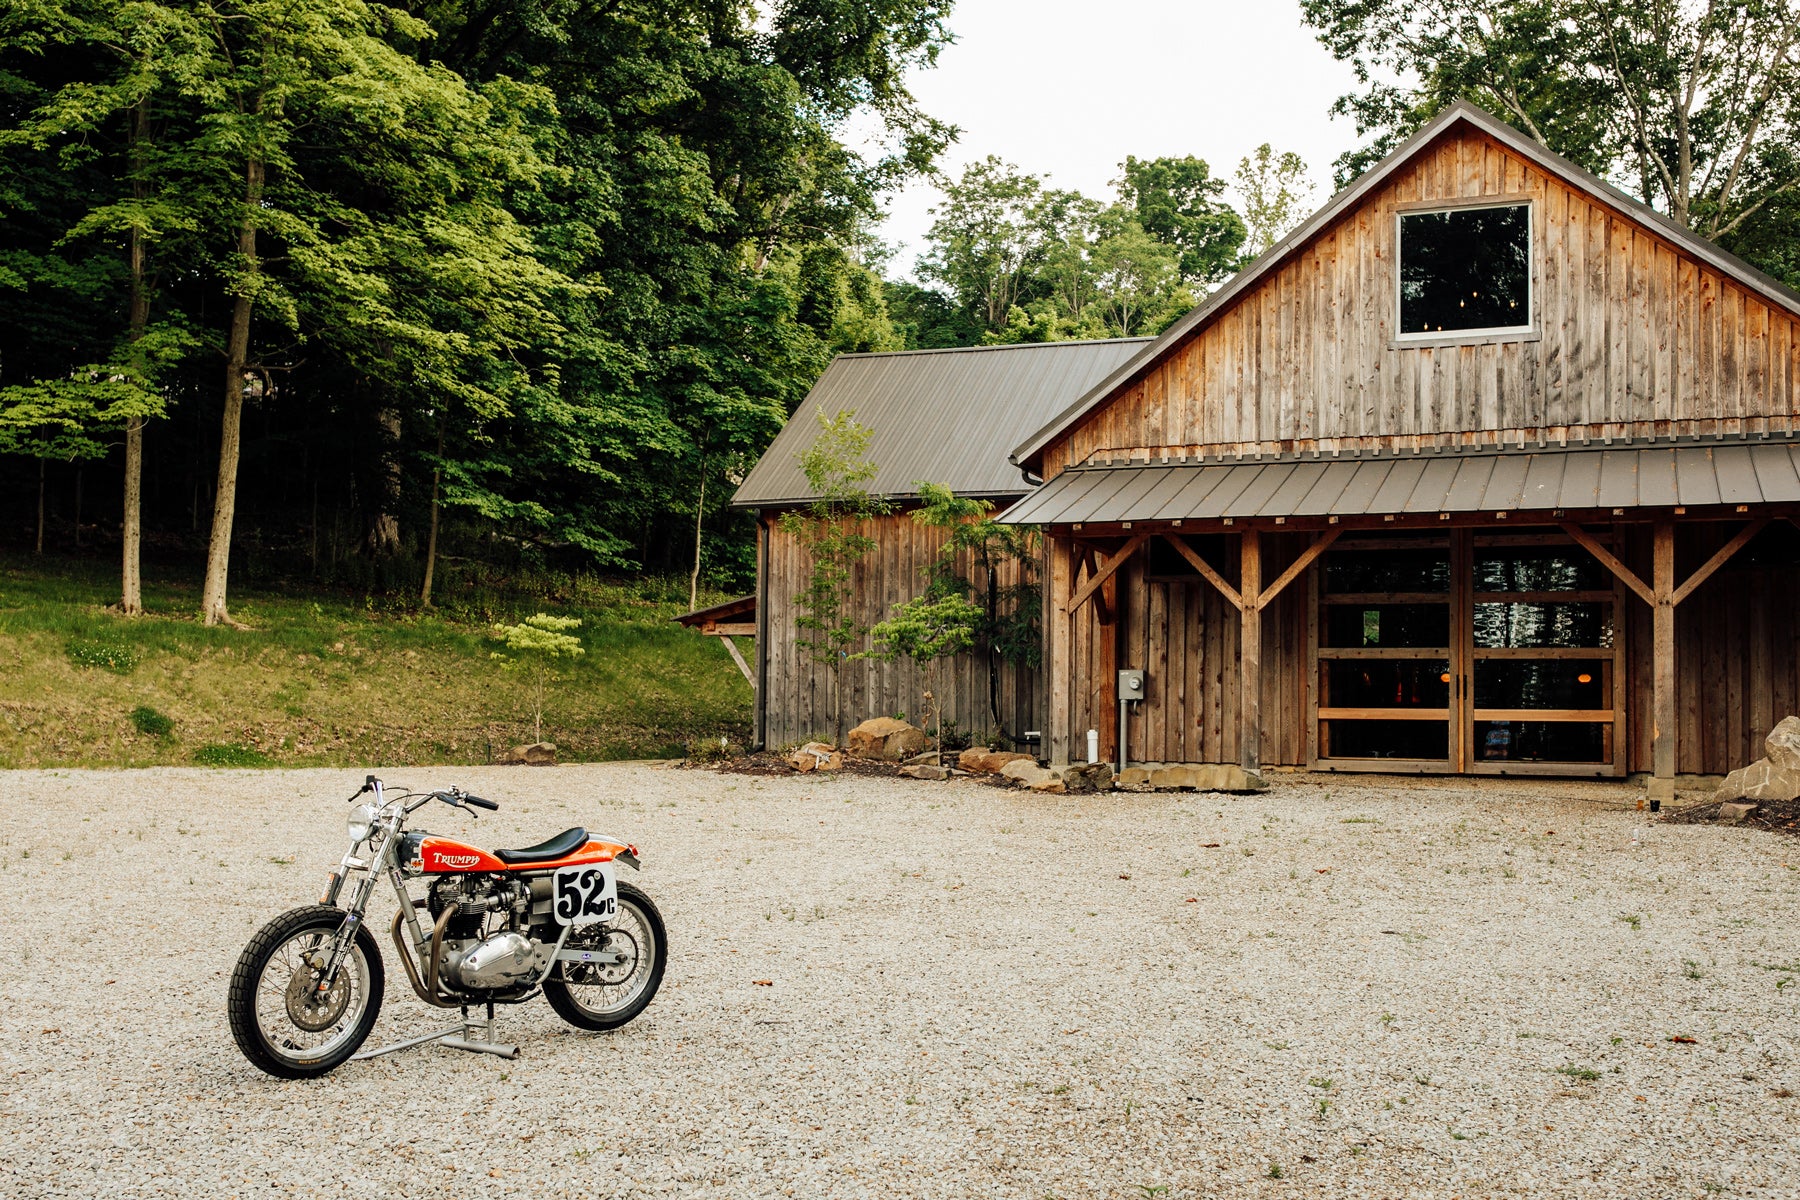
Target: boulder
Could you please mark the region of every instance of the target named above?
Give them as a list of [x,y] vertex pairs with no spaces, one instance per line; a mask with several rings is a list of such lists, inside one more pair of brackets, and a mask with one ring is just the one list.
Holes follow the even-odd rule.
[[1745,768],[1739,768],[1730,772],[1722,781],[1714,793],[1713,800],[1722,803],[1742,799],[1744,791]]
[[1035,758],[1028,754],[1004,751],[994,751],[978,748],[972,748],[962,752],[958,759],[958,765],[961,769],[975,773],[999,774],[1007,764],[1019,761],[1036,762]]
[[1258,774],[1247,772],[1237,765],[1227,764],[1191,764],[1159,768],[1149,773],[1149,785],[1158,789],[1186,789],[1235,793],[1264,791],[1267,785]]
[[1721,804],[1717,819],[1720,823],[1737,824],[1755,814],[1759,806],[1753,803],[1728,803]]
[[1800,716],[1790,715],[1778,723],[1765,740],[1766,758],[1776,767],[1789,773],[1800,773]]
[[1747,800],[1760,801],[1789,801],[1800,797],[1800,771],[1785,770],[1768,759],[1761,759],[1744,769],[1742,798]]
[[923,780],[943,780],[948,778],[950,773],[948,769],[937,765],[917,764],[901,767],[899,774],[905,777]]
[[860,724],[850,731],[847,740],[847,748],[851,757],[900,761],[917,754],[925,748],[927,739],[923,731],[905,722],[892,718],[875,718]]
[[556,744],[547,742],[540,742],[512,747],[499,756],[496,762],[506,765],[556,765]]
[[810,742],[788,756],[787,762],[798,771],[805,773],[816,770],[827,771],[842,770],[844,761],[842,753],[829,744],[820,742]]
[[1111,790],[1114,785],[1114,772],[1111,762],[1098,762],[1091,764],[1073,765],[1062,772],[1062,777],[1069,791],[1079,793]]
[[1045,772],[1048,777],[1030,782],[1028,786],[1034,792],[1049,794],[1063,794],[1069,789],[1062,779],[1055,777],[1053,773]]
[[[1062,785],[1062,777],[1058,772],[1041,767],[1034,761],[1028,759],[1007,763],[999,774],[1018,783],[1036,790],[1050,790],[1040,786],[1052,782]],[[1065,790],[1059,786],[1057,790]]]
[[907,765],[941,765],[941,755],[935,751],[929,751],[911,757],[907,761]]
[[1128,766],[1117,778],[1117,785],[1123,787],[1136,787],[1149,785],[1151,777],[1151,772],[1148,768]]

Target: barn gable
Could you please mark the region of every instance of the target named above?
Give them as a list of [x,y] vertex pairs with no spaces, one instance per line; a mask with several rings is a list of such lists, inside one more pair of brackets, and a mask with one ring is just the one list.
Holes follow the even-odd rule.
[[[1800,296],[1468,104],[1445,112],[1211,298],[1015,448],[1014,461],[1048,479],[1068,466],[1091,461],[1493,446],[1529,440],[1632,439],[1713,433],[1726,421],[1736,433],[1787,432],[1800,408]],[[1524,332],[1419,339],[1397,331],[1398,216],[1409,211],[1498,203],[1525,204],[1532,222],[1531,322]]]

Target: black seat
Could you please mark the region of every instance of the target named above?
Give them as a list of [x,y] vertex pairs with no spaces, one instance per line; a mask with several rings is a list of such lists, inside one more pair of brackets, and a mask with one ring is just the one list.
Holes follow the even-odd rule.
[[526,864],[554,861],[568,856],[581,849],[590,840],[587,831],[579,826],[567,830],[533,846],[515,849],[498,849],[494,851],[495,856],[509,865]]

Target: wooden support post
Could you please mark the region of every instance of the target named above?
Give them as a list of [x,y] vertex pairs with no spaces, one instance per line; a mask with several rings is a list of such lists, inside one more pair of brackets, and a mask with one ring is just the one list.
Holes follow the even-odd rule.
[[1099,619],[1098,638],[1098,666],[1099,678],[1093,681],[1093,690],[1096,696],[1095,721],[1100,733],[1101,757],[1104,761],[1117,760],[1116,714],[1117,710],[1117,679],[1122,610],[1120,602],[1122,598],[1121,574],[1115,573],[1106,579],[1095,602]]
[[745,679],[752,687],[754,692],[756,685],[756,678],[744,657],[738,649],[730,635],[720,635],[720,639]]
[[1652,714],[1652,775],[1647,794],[1653,806],[1659,807],[1662,801],[1673,799],[1677,756],[1677,692],[1676,681],[1674,524],[1671,518],[1663,517],[1656,521],[1654,527],[1652,584],[1653,601],[1652,650],[1653,674]]
[[1070,602],[1073,588],[1074,548],[1071,540],[1047,534],[1050,571],[1046,595],[1048,668],[1048,717],[1043,752],[1054,766],[1070,762],[1071,687],[1073,644],[1073,621]]
[[1261,690],[1260,655],[1262,572],[1259,534],[1254,528],[1244,530],[1240,538],[1240,576],[1238,590],[1243,602],[1240,612],[1240,764],[1246,772],[1260,772],[1260,712]]

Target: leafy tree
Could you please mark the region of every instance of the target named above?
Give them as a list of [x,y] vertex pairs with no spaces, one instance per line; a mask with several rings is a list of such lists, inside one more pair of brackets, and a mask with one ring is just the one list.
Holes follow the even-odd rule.
[[781,527],[807,551],[811,571],[796,601],[796,624],[810,659],[831,671],[834,744],[842,741],[844,730],[842,672],[870,631],[858,618],[856,567],[879,543],[865,531],[866,522],[889,511],[886,503],[865,490],[878,469],[865,458],[872,431],[854,421],[854,411],[846,410],[831,416],[818,414],[819,434],[799,460],[815,498],[807,506],[782,513]]
[[[1036,669],[1041,660],[1041,593],[1036,573],[1042,550],[1041,534],[1035,527],[1001,524],[993,520],[991,502],[959,496],[945,486],[920,480],[914,484],[921,502],[911,515],[918,523],[946,530],[948,537],[932,567],[926,598],[968,597],[979,589],[983,612],[975,631],[974,644],[988,659],[990,717],[1001,736],[1009,738],[998,708],[998,666],[1003,661]],[[980,589],[962,572],[964,560],[982,577]],[[998,578],[1007,566],[1016,582],[1002,588]]]
[[1299,155],[1291,151],[1277,154],[1269,143],[1262,143],[1251,155],[1241,159],[1235,175],[1236,188],[1241,200],[1247,233],[1244,245],[1246,257],[1254,257],[1269,249],[1308,214],[1314,187],[1308,178],[1306,165]]
[[1038,210],[1042,181],[991,155],[982,161],[968,165],[959,180],[942,182],[944,201],[930,210],[935,219],[926,236],[931,248],[918,264],[920,277],[944,284],[988,333],[1005,330],[1010,310],[1026,298],[1031,280],[1043,257],[1044,245]]
[[1246,238],[1246,221],[1221,199],[1225,191],[1225,181],[1213,177],[1206,161],[1192,156],[1140,160],[1129,156],[1122,166],[1122,178],[1116,182],[1121,203],[1129,206],[1140,228],[1154,240],[1177,251],[1179,280],[1188,286],[1205,290],[1230,275],[1237,267],[1240,249]]
[[[1352,115],[1373,143],[1338,160],[1340,181],[1353,174],[1447,103],[1465,96],[1499,113],[1531,137],[1635,192],[1702,236],[1726,239],[1749,232],[1760,216],[1800,188],[1800,0],[1433,0],[1302,0],[1303,16],[1335,56],[1354,65],[1362,89],[1339,100],[1334,110]],[[1744,243],[1753,252],[1766,242],[1756,237]]]
[[1178,248],[1151,237],[1132,215],[1114,209],[1102,223],[1102,231],[1090,250],[1098,305],[1105,314],[1108,332],[1116,336],[1130,336],[1159,331],[1193,304],[1193,295],[1181,287],[1181,253]]
[[494,652],[492,656],[503,668],[527,671],[529,677],[533,702],[534,742],[542,742],[542,712],[548,684],[558,678],[554,668],[557,661],[582,657],[586,653],[579,637],[568,632],[581,626],[580,619],[537,613],[514,625],[494,624],[490,634],[505,645],[505,652]]
[[957,592],[928,592],[895,607],[892,616],[872,626],[871,638],[880,649],[876,656],[891,659],[906,656],[925,674],[927,721],[933,726],[934,750],[942,755],[942,724],[938,677],[941,661],[975,645],[984,611]]

